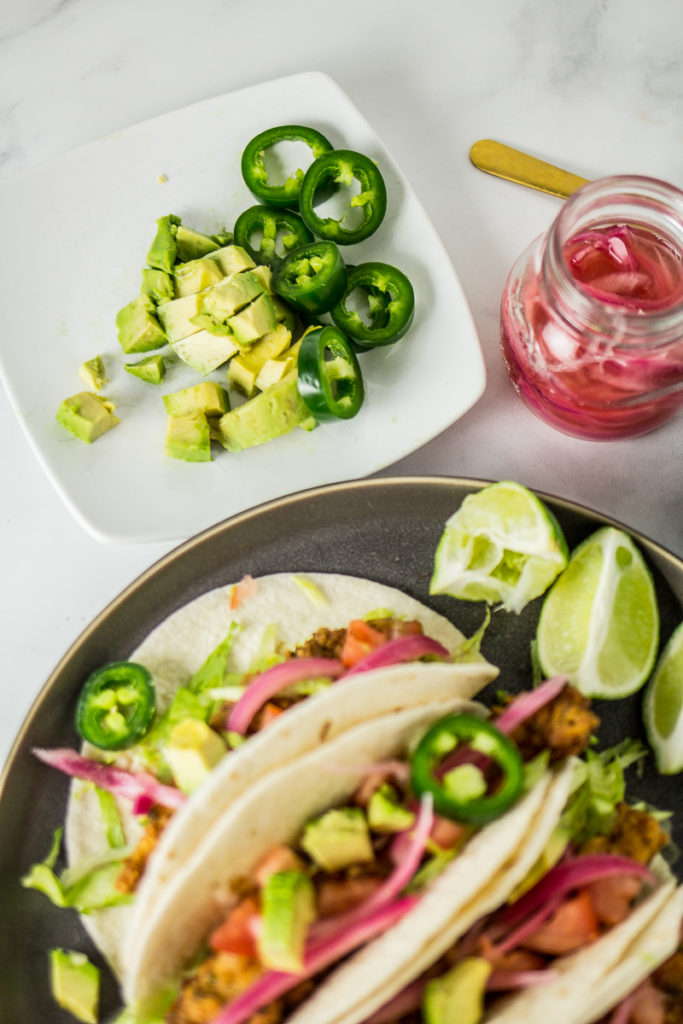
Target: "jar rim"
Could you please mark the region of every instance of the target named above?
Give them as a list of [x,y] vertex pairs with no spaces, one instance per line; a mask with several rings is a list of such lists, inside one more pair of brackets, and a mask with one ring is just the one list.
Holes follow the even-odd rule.
[[669,300],[636,310],[628,309],[618,302],[613,303],[592,294],[577,281],[571,272],[563,251],[564,243],[592,223],[604,229],[610,209],[622,211],[621,223],[630,222],[652,230],[664,237],[674,251],[682,255],[681,273],[683,277],[683,191],[663,180],[641,175],[614,175],[588,182],[567,199],[548,232],[541,262],[542,275],[545,285],[559,297],[560,310],[566,306],[567,318],[593,330],[603,328],[614,337],[614,346],[656,347],[683,336],[683,296],[673,304]]

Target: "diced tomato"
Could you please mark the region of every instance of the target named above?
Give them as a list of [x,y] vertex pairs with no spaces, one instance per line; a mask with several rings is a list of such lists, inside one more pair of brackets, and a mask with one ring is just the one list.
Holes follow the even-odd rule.
[[258,732],[270,724],[283,713],[283,709],[279,707],[274,703],[269,701],[264,706],[258,713],[253,723],[253,727],[251,731]]
[[624,920],[630,911],[632,904],[642,887],[642,881],[632,875],[625,874],[605,878],[590,884],[588,888],[591,894],[596,914],[601,923],[611,927]]
[[434,823],[430,835],[431,840],[443,849],[452,849],[458,846],[462,841],[466,832],[466,827],[462,824],[438,815],[434,815]]
[[301,870],[302,866],[302,861],[290,847],[285,845],[274,846],[270,851],[259,863],[252,876],[259,886],[263,887],[268,878],[273,874],[286,871]]
[[236,610],[245,599],[256,591],[256,581],[249,575],[245,575],[237,584],[233,585],[230,595],[230,606],[231,610]]
[[590,892],[585,889],[564,902],[546,923],[542,924],[531,936],[524,940],[524,947],[544,954],[561,955],[583,947],[596,940],[600,935],[598,920]]
[[664,1024],[665,1018],[665,1001],[663,993],[654,986],[651,981],[645,981],[633,994],[633,1003],[629,1020],[631,1024]]
[[346,879],[336,879],[323,876],[316,884],[316,907],[319,917],[329,917],[338,915],[354,909],[372,896],[384,882],[381,877],[370,875],[359,875]]
[[352,620],[348,626],[341,654],[341,660],[346,667],[351,667],[372,651],[383,645],[387,640],[385,634],[371,626],[365,620]]
[[224,922],[213,931],[209,940],[209,944],[212,950],[232,953],[252,958],[257,958],[256,931],[256,924],[259,914],[259,908],[257,902],[253,898],[247,897],[230,910]]

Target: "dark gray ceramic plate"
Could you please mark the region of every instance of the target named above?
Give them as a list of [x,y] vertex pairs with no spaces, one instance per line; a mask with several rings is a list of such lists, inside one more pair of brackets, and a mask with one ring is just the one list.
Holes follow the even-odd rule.
[[[54,830],[63,820],[67,790],[67,780],[36,762],[29,752],[33,746],[64,746],[78,743],[72,723],[75,698],[85,677],[96,667],[108,661],[127,657],[151,629],[178,607],[211,588],[234,581],[247,573],[258,575],[275,571],[337,571],[371,578],[401,588],[454,620],[467,636],[482,622],[483,606],[427,596],[434,552],[445,522],[466,494],[487,482],[442,478],[397,478],[348,483],[300,493],[253,509],[214,527],[177,548],[130,585],[84,632],[47,680],[17,740],[0,785],[0,1022],[30,1024],[70,1021],[53,1003],[47,983],[47,950],[56,946],[82,950],[99,962],[73,911],[55,910],[43,895],[22,889],[18,881],[31,865],[45,856]],[[530,645],[540,608],[541,598],[518,615],[496,612],[484,638],[483,653],[502,670],[496,685],[515,692],[530,681]],[[665,641],[683,616],[683,563],[645,538],[635,535],[655,575]],[[659,777],[650,764],[639,779],[632,770],[629,793],[677,812],[676,840],[683,844],[683,803],[679,777]],[[636,698],[597,706],[602,717],[601,742],[606,746],[626,736],[641,736],[640,701]],[[570,548],[600,526],[614,522],[567,502],[540,495],[552,508],[565,532]],[[116,1008],[115,984],[105,979],[102,1019]]]

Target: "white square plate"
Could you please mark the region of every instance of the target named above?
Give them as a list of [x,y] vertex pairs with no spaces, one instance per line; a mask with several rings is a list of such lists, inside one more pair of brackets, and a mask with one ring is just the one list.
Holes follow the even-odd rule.
[[[448,256],[413,190],[367,122],[336,83],[320,72],[306,72],[221,96],[154,119],[88,145],[0,186],[0,217],[3,227],[0,273],[5,297],[0,345],[0,373],[28,439],[57,490],[82,524],[99,540],[128,542],[183,539],[229,516],[267,500],[310,487],[363,477],[405,456],[453,423],[477,401],[485,386],[485,368],[470,311]],[[360,356],[368,397],[354,420],[320,426],[310,433],[298,429],[277,440],[237,454],[217,449],[212,463],[188,464],[164,456],[165,410],[160,396],[201,379],[182,364],[173,364],[161,388],[145,384],[125,372],[115,326],[115,313],[139,292],[141,271],[159,216],[175,212],[187,226],[210,233],[231,228],[238,214],[254,202],[240,174],[240,156],[249,139],[266,128],[287,122],[319,128],[336,147],[357,150],[376,159],[387,184],[389,210],[377,234],[343,252],[348,263],[377,259],[399,266],[409,275],[416,293],[416,314],[411,331],[395,345]],[[81,363],[99,352],[104,358],[109,382],[103,393],[115,403],[122,422],[91,445],[84,444],[57,425],[55,414],[62,399],[86,388],[76,371]],[[225,382],[223,369],[209,377]]]

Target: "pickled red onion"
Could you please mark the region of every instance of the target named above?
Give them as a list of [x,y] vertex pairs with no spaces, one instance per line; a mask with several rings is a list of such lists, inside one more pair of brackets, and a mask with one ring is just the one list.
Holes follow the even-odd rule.
[[425,982],[418,980],[405,987],[388,1002],[378,1008],[363,1024],[392,1024],[404,1016],[420,1007]]
[[579,888],[606,877],[622,874],[633,874],[650,883],[654,882],[654,876],[647,867],[630,858],[615,854],[596,854],[570,858],[556,865],[531,889],[526,892],[500,915],[498,922],[511,929],[505,938],[495,943],[492,956],[503,955],[522,943],[539,928],[544,921],[556,910],[565,895],[573,889]]
[[338,678],[344,671],[344,665],[336,659],[328,658],[291,658],[264,671],[249,684],[243,695],[233,706],[228,717],[227,726],[228,731],[244,735],[256,714],[270,698],[288,686],[300,681],[320,677]]
[[311,945],[305,953],[303,972],[296,974],[268,971],[213,1018],[210,1024],[243,1024],[260,1009],[299,985],[301,981],[314,975],[391,927],[415,906],[417,897],[405,897],[400,900],[379,908],[374,914],[342,932]]
[[524,971],[506,970],[493,970],[487,981],[486,987],[487,991],[509,991],[547,984],[557,979],[558,972],[548,969],[528,970]]
[[522,694],[514,699],[494,722],[497,729],[502,732],[509,734],[513,731],[523,722],[530,717],[556,697],[569,681],[566,676],[558,675],[546,681],[534,690]]
[[422,634],[414,634],[395,638],[388,641],[359,660],[344,675],[344,679],[357,673],[389,666],[395,664],[416,659],[426,655],[434,655],[445,660],[450,656],[448,650],[436,640]]
[[138,806],[145,806],[141,801],[150,800],[154,803],[172,809],[177,809],[185,802],[186,796],[177,788],[160,783],[149,773],[144,772],[134,773],[117,767],[92,760],[68,748],[45,749],[41,748],[33,748],[33,753],[42,761],[66,774],[94,784],[118,796],[132,801]]

